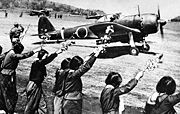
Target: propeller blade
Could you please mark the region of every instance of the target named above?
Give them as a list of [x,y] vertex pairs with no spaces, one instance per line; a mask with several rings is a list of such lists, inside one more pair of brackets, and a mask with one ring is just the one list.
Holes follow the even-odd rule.
[[163,40],[164,36],[164,32],[163,27],[166,23],[166,21],[161,19],[160,11],[159,4],[158,7],[158,19],[157,17],[158,21],[158,22],[160,26],[160,31],[161,37]]
[[140,18],[140,9],[138,4],[138,15]]
[[158,6],[158,19],[160,19],[161,18],[160,13],[159,4]]

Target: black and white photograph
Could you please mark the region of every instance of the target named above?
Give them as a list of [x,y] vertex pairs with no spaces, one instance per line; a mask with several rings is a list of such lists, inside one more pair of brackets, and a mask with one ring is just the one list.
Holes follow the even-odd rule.
[[82,0],[0,0],[0,114],[180,114],[180,0]]

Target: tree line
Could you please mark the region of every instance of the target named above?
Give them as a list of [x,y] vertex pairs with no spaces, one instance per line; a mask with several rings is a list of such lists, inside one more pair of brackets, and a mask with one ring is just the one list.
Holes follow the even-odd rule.
[[53,9],[53,10],[58,12],[60,11],[66,13],[68,13],[76,15],[90,15],[105,14],[103,11],[99,10],[93,10],[87,9],[77,8],[73,6],[68,5],[59,3],[46,0],[0,0],[0,7],[1,9],[14,8],[21,8],[37,10],[41,10],[45,8],[49,8]]
[[180,22],[180,16],[178,16],[172,19],[170,20],[173,22]]

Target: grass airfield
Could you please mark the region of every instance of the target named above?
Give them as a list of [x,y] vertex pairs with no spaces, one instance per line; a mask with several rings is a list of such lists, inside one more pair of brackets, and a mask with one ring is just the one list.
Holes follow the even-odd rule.
[[[150,43],[151,48],[149,52],[158,53],[164,53],[163,62],[159,67],[153,71],[147,72],[145,73],[143,78],[139,82],[137,86],[129,93],[123,96],[125,106],[126,104],[126,109],[125,114],[139,114],[142,110],[148,97],[155,91],[155,87],[160,78],[167,75],[171,76],[175,79],[177,86],[176,92],[180,92],[180,49],[180,23],[169,23],[164,26],[164,39],[161,39],[159,32],[155,34],[150,35],[146,38]],[[83,83],[83,91],[85,100],[83,106],[83,114],[101,114],[99,102],[99,97],[102,90],[105,85],[104,81],[109,72],[112,71],[119,72],[123,79],[122,85],[127,83],[131,79],[134,77],[138,70],[143,68],[147,60],[156,57],[152,54],[141,53],[137,56],[132,56],[128,54],[113,58],[97,59],[95,63],[91,69],[82,77]],[[36,36],[30,36],[33,34],[37,34],[37,30],[38,16],[29,16],[24,13],[23,17],[19,17],[20,13],[9,13],[7,18],[4,18],[4,12],[0,12],[0,44],[3,48],[3,52],[7,51],[11,46],[9,36],[9,32],[12,27],[14,22],[17,22],[21,24],[26,28],[30,23],[30,27],[22,42],[25,47],[24,53],[32,49],[37,47],[39,45],[34,45],[31,43],[42,41]],[[78,55],[84,57],[90,54],[93,50],[93,48],[85,47],[70,46],[67,51],[59,55],[54,61],[47,65],[47,76],[43,83],[44,92],[47,96],[46,98],[51,109],[48,113],[52,113],[53,109],[53,98],[52,89],[54,84],[55,78],[54,79],[55,70],[59,67],[62,60],[67,57],[73,57],[74,55]],[[34,55],[33,57],[23,60],[21,60],[17,69],[17,89],[19,94],[19,98],[16,107],[16,112],[22,114],[26,104],[26,95],[22,94],[27,84],[30,71],[31,64],[37,55]],[[94,22],[78,16],[65,16],[61,19],[57,18],[56,19],[52,16],[50,20],[56,29],[66,28]],[[49,52],[52,53],[56,51],[59,48],[60,44],[46,44],[44,48]],[[77,40],[75,44],[94,45],[95,41],[93,40],[87,40],[83,41]],[[180,103],[175,106],[177,113],[180,113]]]

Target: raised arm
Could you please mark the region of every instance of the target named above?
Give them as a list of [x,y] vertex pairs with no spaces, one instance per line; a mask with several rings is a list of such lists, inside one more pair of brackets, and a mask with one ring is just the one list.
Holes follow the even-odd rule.
[[4,53],[0,55],[0,60],[2,61],[5,57],[6,54]]
[[43,59],[39,61],[40,63],[45,65],[50,63],[51,62],[56,58],[58,54],[56,53],[54,53],[52,54],[44,59]]
[[44,59],[43,58],[40,62],[45,65],[48,64],[54,60],[57,56],[57,55],[62,53],[62,52],[67,50],[68,49],[68,45],[64,44],[61,44],[64,46],[61,47],[54,53]]
[[24,31],[24,27],[20,24],[19,25],[21,29],[20,32],[23,32]]
[[32,56],[34,53],[33,51],[28,51],[30,52],[19,54],[12,54],[11,58],[12,57],[14,59],[16,59],[21,60]]
[[37,48],[33,50],[26,53],[18,54],[14,54],[16,53],[12,54],[11,58],[12,57],[14,59],[16,59],[20,60],[30,57],[41,49],[41,47],[37,47]]
[[171,102],[173,106],[178,103],[180,102],[180,92],[174,95],[172,95],[168,97],[169,101],[170,102]]
[[143,74],[144,76],[144,71],[140,71],[139,74],[138,72],[134,79],[131,79],[128,83],[123,86],[116,88],[114,92],[115,92],[116,95],[120,95],[130,92],[137,84],[139,79],[142,78]]
[[75,78],[80,77],[90,69],[93,65],[96,59],[99,54],[103,49],[102,47],[100,47],[96,48],[93,52],[93,53],[90,54],[86,59],[83,65],[80,66],[78,70],[77,70],[72,74],[72,78],[73,76]]

